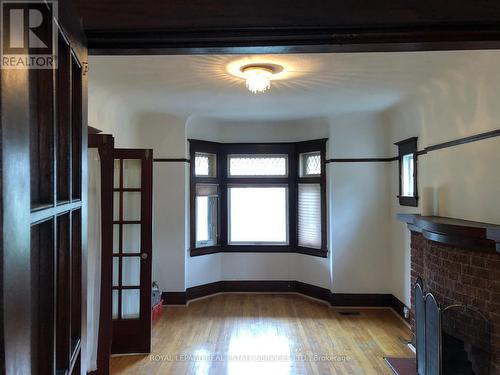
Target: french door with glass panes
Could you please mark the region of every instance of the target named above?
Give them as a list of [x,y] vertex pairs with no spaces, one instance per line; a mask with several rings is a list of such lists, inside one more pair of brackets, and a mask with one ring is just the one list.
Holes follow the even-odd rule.
[[139,353],[149,353],[151,348],[151,316],[152,218],[152,149],[114,149],[113,220],[113,264],[112,309],[113,324],[112,343],[112,353],[116,354]]

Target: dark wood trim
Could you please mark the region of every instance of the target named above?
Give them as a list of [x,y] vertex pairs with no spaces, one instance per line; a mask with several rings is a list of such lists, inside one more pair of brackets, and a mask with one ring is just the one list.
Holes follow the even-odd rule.
[[401,206],[416,207],[418,207],[418,196],[406,197],[408,196],[399,196],[401,195],[397,196],[397,197]]
[[342,306],[365,307],[392,307],[392,294],[362,294],[340,293],[332,293],[331,295],[330,304],[337,307]]
[[100,29],[87,30],[90,53],[95,55],[148,54],[195,54],[302,53],[351,52],[376,52],[477,49],[500,49],[500,33],[495,23],[484,25],[474,23],[470,25],[410,25],[406,27],[372,27],[365,25],[361,27],[316,27],[306,26],[272,27],[199,27],[194,29],[180,28],[117,29]]
[[251,293],[261,292],[262,293],[297,293],[328,302],[330,301],[330,293],[329,289],[324,288],[296,281],[290,281],[272,280],[270,281],[219,281],[188,288],[185,292],[163,292],[162,296],[165,305],[175,305],[184,304],[191,300],[219,293],[237,292],[242,293],[246,292]]
[[324,301],[329,302],[331,293],[329,289],[298,281],[295,281],[295,292],[310,297],[320,300]]
[[188,288],[185,292],[162,292],[162,298],[165,305],[183,305],[192,300],[220,293],[296,293],[323,301],[335,307],[382,307],[391,308],[404,319],[404,311],[405,305],[392,294],[347,294],[331,293],[329,289],[294,280],[290,281],[275,280],[257,281],[248,281],[220,281],[196,286]]
[[[406,206],[417,207],[419,198],[418,195],[418,149],[417,145],[418,137],[413,137],[394,143],[394,145],[398,146],[399,182],[399,194],[398,196],[400,206]],[[413,192],[414,192],[413,196],[402,196],[403,178],[403,166],[402,161],[403,155],[413,154],[414,165],[414,169]]]
[[184,158],[156,158],[152,160],[154,161],[152,162],[181,162],[190,163],[190,159]]
[[388,162],[397,161],[399,157],[389,157],[387,158],[333,158],[326,160],[326,163],[347,163],[366,162]]
[[[434,145],[429,146],[423,149],[416,152],[416,155],[419,156],[424,155],[430,152],[446,148],[453,147],[483,140],[500,136],[500,129],[495,130],[470,136]],[[400,157],[396,156],[395,157],[381,158],[335,158],[327,159],[326,162],[327,164],[332,163],[345,163],[368,162],[389,162],[398,161]],[[396,145],[399,143],[401,142],[397,142]]]
[[397,216],[400,221],[405,221],[411,231],[422,233],[425,238],[432,241],[444,244],[468,249],[472,251],[496,250],[500,252],[500,225],[476,222],[450,218],[431,216],[427,217],[416,214],[398,214]]
[[329,252],[321,249],[308,248],[297,246],[293,247],[289,246],[274,246],[270,245],[266,246],[245,245],[229,245],[225,246],[214,246],[190,249],[190,256],[193,257],[218,253],[297,253],[319,257],[327,258]]
[[314,256],[318,257],[327,258],[328,256],[328,251],[326,248],[326,244],[324,244],[325,248],[326,249],[319,249],[302,247],[297,245],[294,252],[297,253],[301,254]]
[[[190,160],[194,160],[196,152],[216,154],[216,177],[196,177],[195,172],[195,165],[191,162],[190,175],[190,256],[197,256],[223,252],[250,252],[254,253],[271,252],[298,253],[315,256],[326,257],[328,252],[327,245],[327,211],[326,188],[326,139],[311,140],[300,142],[252,143],[220,143],[189,139],[190,147]],[[228,239],[227,226],[227,210],[228,204],[227,189],[230,184],[254,185],[284,184],[288,186],[289,241],[288,245],[230,245]],[[306,248],[298,246],[298,183],[316,183],[321,185],[321,236],[322,240],[321,249]],[[196,188],[197,183],[217,184],[219,188],[218,229],[218,243],[214,246],[203,248],[196,248],[195,208]],[[232,177],[228,175],[227,166],[227,157],[231,154],[282,154],[288,156],[288,175],[284,177]],[[321,151],[322,169],[321,177],[309,178],[303,178],[299,177],[298,169],[300,153],[312,151]]]
[[162,292],[162,296],[163,304],[166,305],[185,305],[187,302],[186,293],[184,292]]
[[223,292],[224,290],[224,286],[225,282],[221,281],[200,285],[193,287],[188,288],[185,293],[186,297],[186,301],[211,295]]
[[405,154],[413,151],[418,140],[418,137],[411,137],[394,143],[394,145],[395,145],[401,148],[401,151],[405,153]]
[[97,134],[102,133],[102,130],[98,129],[94,127],[88,126],[88,133],[89,135],[93,134]]
[[193,257],[211,254],[219,253],[223,252],[221,246],[206,246],[208,247],[192,248],[190,250],[190,256]]
[[[2,304],[0,338],[0,373],[79,373],[81,369],[79,364],[81,335],[86,329],[86,320],[81,315],[87,308],[87,301],[81,297],[86,294],[86,272],[82,272],[82,263],[86,260],[87,248],[87,78],[77,68],[78,62],[87,60],[85,42],[78,18],[72,11],[70,1],[60,1],[57,19],[47,24],[50,28],[55,25],[52,42],[58,43],[59,35],[65,34],[68,44],[60,52],[59,69],[43,69],[38,71],[27,69],[0,69],[0,145],[2,153],[0,171],[2,194],[1,200],[0,267]],[[64,153],[64,165],[56,156]],[[64,202],[56,208],[57,199]],[[60,190],[56,186],[55,181],[60,181]]]
[[111,352],[112,326],[112,286],[113,264],[113,182],[114,174],[109,172],[114,170],[114,139],[112,135],[92,133],[88,135],[88,148],[98,148],[101,165],[101,215],[102,237],[101,270],[100,310],[98,344],[97,365],[97,370],[91,373],[97,375],[105,375],[109,374],[109,359]]
[[[410,308],[408,307],[395,296],[391,294],[391,306],[394,311],[404,320],[409,324],[410,324],[410,316],[409,314]],[[405,317],[405,308],[408,313],[408,317]]]
[[495,130],[491,131],[470,136],[458,139],[451,141],[438,144],[426,147],[425,150],[426,153],[429,152],[456,146],[465,144],[475,142],[482,140],[500,136],[500,128]]

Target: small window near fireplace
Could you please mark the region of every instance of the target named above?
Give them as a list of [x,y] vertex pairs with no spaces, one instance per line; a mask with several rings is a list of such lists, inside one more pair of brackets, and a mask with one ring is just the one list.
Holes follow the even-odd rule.
[[399,167],[399,194],[398,196],[400,205],[407,206],[418,207],[417,172],[417,137],[413,137],[396,143],[394,144],[398,146],[399,152],[398,151]]

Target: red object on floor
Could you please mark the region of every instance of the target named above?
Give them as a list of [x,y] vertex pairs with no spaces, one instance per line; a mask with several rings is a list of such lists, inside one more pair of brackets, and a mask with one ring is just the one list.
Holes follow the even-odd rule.
[[405,358],[385,357],[384,359],[396,375],[417,375],[416,368],[416,362],[415,358]]
[[163,301],[162,299],[159,303],[152,308],[152,319],[153,321],[159,318],[162,313],[163,309]]

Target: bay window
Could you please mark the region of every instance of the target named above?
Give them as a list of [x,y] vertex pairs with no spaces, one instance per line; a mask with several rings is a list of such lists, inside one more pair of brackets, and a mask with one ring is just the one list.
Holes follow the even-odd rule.
[[194,140],[190,140],[191,170],[191,255],[194,256],[218,252],[295,252],[325,257],[327,253],[326,244],[326,196],[325,151],[326,139],[294,143],[266,143],[260,144],[238,143],[218,143]]

